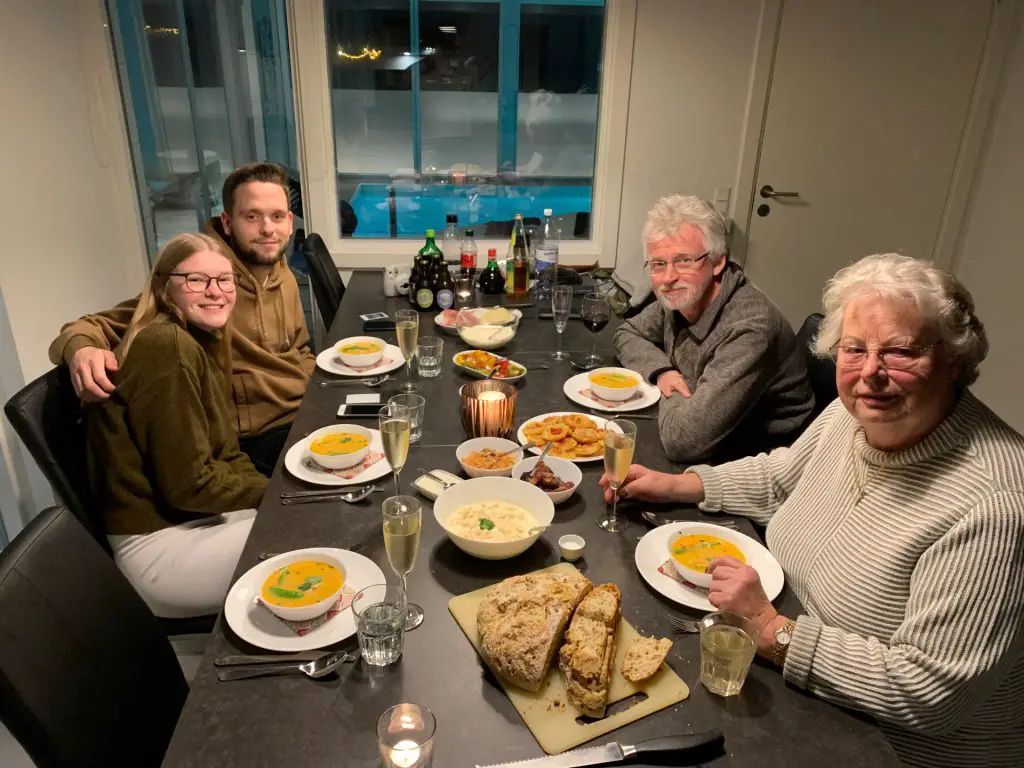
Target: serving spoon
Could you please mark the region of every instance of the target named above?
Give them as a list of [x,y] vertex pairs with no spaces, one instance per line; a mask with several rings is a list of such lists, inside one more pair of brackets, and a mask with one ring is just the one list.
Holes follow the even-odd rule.
[[217,676],[220,681],[229,681],[269,676],[288,675],[301,673],[313,679],[317,679],[328,675],[343,664],[357,659],[359,655],[343,651],[339,651],[302,664],[265,665],[255,668],[227,668],[218,670]]

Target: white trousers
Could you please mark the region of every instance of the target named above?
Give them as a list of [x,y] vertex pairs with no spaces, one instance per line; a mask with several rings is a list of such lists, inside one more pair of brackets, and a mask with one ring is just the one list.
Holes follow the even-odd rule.
[[184,618],[218,613],[222,607],[232,576],[256,515],[256,509],[245,509],[179,525],[144,535],[108,536],[117,564],[157,617]]

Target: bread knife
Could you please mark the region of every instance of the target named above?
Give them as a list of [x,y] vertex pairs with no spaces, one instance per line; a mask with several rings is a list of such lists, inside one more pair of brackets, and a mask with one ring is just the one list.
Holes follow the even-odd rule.
[[551,756],[516,761],[491,764],[477,764],[475,768],[577,768],[583,766],[609,765],[632,761],[639,756],[662,756],[675,755],[683,758],[686,752],[721,747],[724,742],[724,738],[720,730],[713,730],[702,733],[664,737],[640,742],[634,745],[626,745],[615,742],[596,747],[585,748]]

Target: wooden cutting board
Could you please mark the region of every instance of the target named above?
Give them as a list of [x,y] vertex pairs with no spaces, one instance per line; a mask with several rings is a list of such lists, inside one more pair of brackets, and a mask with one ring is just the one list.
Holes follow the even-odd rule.
[[[557,656],[546,681],[538,692],[526,691],[496,676],[515,707],[545,752],[555,755],[688,698],[689,688],[667,664],[652,678],[640,684],[633,684],[621,676],[620,670],[627,645],[639,634],[627,621],[621,619],[616,640],[616,657],[608,705],[628,698],[641,691],[647,695],[646,699],[624,710],[597,720],[586,718],[582,725],[576,721],[581,714],[568,700],[563,678],[557,667]],[[489,587],[452,598],[448,609],[479,654],[480,645],[476,619],[478,608]],[[567,571],[575,568],[567,563],[560,563],[544,571]]]

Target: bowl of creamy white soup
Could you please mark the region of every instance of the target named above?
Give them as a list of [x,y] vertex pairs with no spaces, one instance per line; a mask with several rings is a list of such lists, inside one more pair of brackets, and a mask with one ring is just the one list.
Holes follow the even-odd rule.
[[492,350],[500,348],[511,342],[517,332],[522,313],[517,309],[510,310],[503,307],[466,307],[458,311],[455,322],[458,334],[464,342],[477,349]]
[[554,505],[546,493],[535,486],[507,477],[479,477],[456,484],[441,493],[434,502],[434,515],[453,543],[468,554],[483,559],[492,560],[507,559],[521,554],[537,540],[542,532],[537,528],[552,524],[554,516]]

